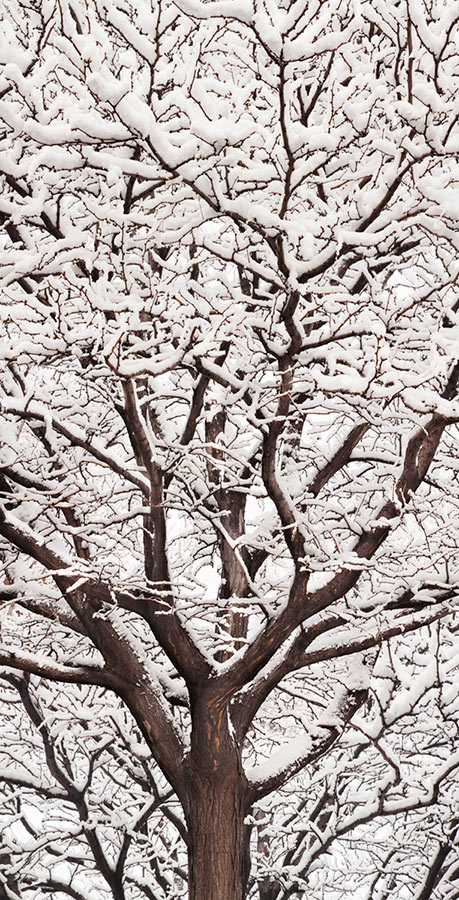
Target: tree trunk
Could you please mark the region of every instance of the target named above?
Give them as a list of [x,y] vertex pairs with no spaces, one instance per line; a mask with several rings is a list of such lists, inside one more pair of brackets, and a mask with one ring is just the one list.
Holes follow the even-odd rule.
[[189,859],[189,900],[243,900],[250,867],[250,832],[243,822],[248,809],[249,794],[234,733],[230,727],[226,702],[209,692],[206,697],[201,696],[192,701],[192,715],[193,721],[191,751],[188,760],[184,805],[189,837],[188,855]]
[[231,777],[202,778],[198,775],[193,778],[190,787],[187,820],[189,835],[189,900],[243,900],[248,874],[248,849],[246,845],[246,829],[244,825],[244,804],[238,785],[237,773],[233,772]]

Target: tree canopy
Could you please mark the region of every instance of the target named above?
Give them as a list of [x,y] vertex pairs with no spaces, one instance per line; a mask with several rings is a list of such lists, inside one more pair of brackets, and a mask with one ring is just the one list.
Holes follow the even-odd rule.
[[[46,763],[44,774],[8,749],[0,768],[8,801],[4,896],[40,898],[51,890],[84,899],[91,894],[83,872],[89,856],[114,900],[181,895],[185,890],[184,846],[189,859],[188,898],[212,900],[279,900],[320,886],[319,870],[330,846],[325,885],[334,897],[333,865],[342,872],[346,833],[367,841],[366,822],[377,820],[370,900],[399,892],[406,835],[424,834],[416,897],[426,900],[451,857],[458,822],[452,799],[458,756],[454,646],[458,567],[458,173],[458,4],[436,0],[311,0],[140,0],[26,0],[5,0],[0,78],[1,489],[3,722],[11,738]],[[12,820],[18,789],[59,805],[57,832],[44,838],[26,803],[16,832]],[[419,810],[448,808],[447,835],[435,815],[425,831]],[[20,878],[15,860],[38,853],[40,865]],[[388,833],[384,818],[402,823],[403,841]],[[155,844],[160,816],[168,868]],[[119,785],[110,802],[104,811],[106,783]],[[62,807],[74,823],[64,836]],[[59,740],[59,709],[69,734]]]

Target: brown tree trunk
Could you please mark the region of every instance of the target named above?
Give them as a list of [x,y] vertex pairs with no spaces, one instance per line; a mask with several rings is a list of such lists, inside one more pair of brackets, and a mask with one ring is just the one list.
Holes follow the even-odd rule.
[[189,833],[189,900],[243,900],[247,878],[247,857],[245,844],[244,811],[242,800],[238,793],[234,780],[223,779],[203,780],[199,777],[195,779],[187,817]]
[[205,699],[201,697],[192,710],[193,720],[192,743],[185,789],[186,794],[184,805],[189,837],[188,855],[189,861],[189,900],[243,900],[250,867],[249,842],[249,831],[243,822],[248,809],[248,786],[243,773],[238,749],[233,734],[230,730],[227,710],[225,704],[212,697]]

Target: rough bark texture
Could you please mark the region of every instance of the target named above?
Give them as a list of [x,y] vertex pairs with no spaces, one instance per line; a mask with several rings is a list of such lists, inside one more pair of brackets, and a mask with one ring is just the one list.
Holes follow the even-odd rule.
[[190,836],[189,859],[189,900],[243,900],[247,871],[244,848],[244,806],[236,771],[230,771],[213,778],[196,772],[190,781],[189,808],[187,815],[187,822]]
[[190,838],[189,853],[189,900],[239,900],[243,900],[248,873],[247,830],[243,823],[249,804],[248,784],[242,769],[239,748],[230,724],[227,699],[216,689],[198,693],[192,706],[193,722],[191,751],[189,757],[184,806]]

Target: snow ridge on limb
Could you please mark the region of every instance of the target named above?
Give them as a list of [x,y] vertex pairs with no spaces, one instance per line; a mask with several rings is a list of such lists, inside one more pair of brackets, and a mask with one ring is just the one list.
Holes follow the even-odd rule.
[[42,657],[32,654],[20,654],[15,651],[0,646],[0,664],[9,668],[22,671],[52,680],[78,684],[90,684],[109,687],[115,684],[115,680],[110,678],[110,674],[103,667],[73,664],[69,660],[68,664],[58,662],[52,663],[47,655]]
[[221,17],[229,20],[234,19],[245,24],[250,24],[254,14],[253,3],[248,0],[238,0],[234,3],[229,0],[216,0],[216,2],[207,3],[199,2],[199,0],[179,0],[176,4],[179,9],[188,15],[200,19],[205,19],[217,17]]
[[246,772],[253,801],[260,799],[282,785],[307,766],[312,764],[323,755],[336,743],[347,723],[368,698],[368,687],[363,684],[346,689],[336,696],[332,704],[322,717],[314,725],[309,734],[307,729],[268,760]]

